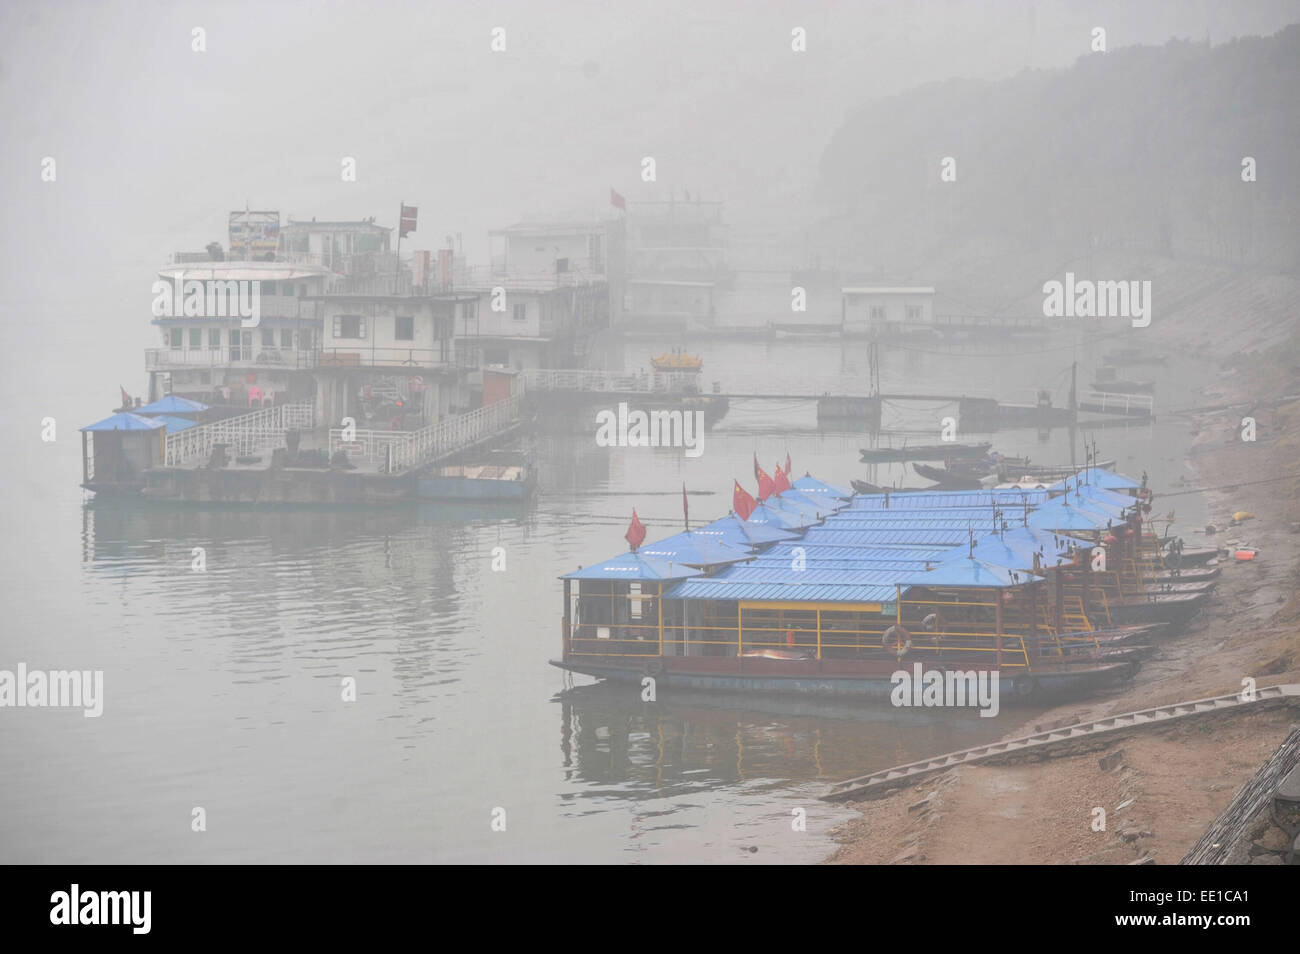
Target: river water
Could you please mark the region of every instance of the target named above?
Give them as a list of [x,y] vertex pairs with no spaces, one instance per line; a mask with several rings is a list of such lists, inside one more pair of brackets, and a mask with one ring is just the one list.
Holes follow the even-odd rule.
[[[13,463],[5,469],[3,668],[104,670],[104,712],[97,720],[71,710],[21,708],[0,711],[0,862],[793,862],[818,860],[834,847],[825,832],[852,813],[816,800],[829,782],[998,737],[1033,713],[1004,707],[999,717],[707,697],[669,697],[643,704],[636,689],[573,683],[547,662],[560,650],[560,573],[617,553],[634,505],[654,540],[680,529],[683,481],[695,524],[728,512],[733,477],[750,486],[754,452],[768,470],[790,453],[795,471],[846,484],[852,476],[890,484],[907,477],[901,467],[869,471],[856,461],[863,434],[818,430],[811,403],[737,401],[694,460],[674,448],[598,448],[593,420],[534,434],[541,495],[526,510],[468,511],[450,505],[339,512],[153,509],[84,499],[76,427],[108,414],[120,380],[139,392],[139,349],[96,328],[94,314],[72,308],[49,315],[60,334],[26,343],[38,353],[73,343],[88,359],[64,380],[51,379],[46,361],[12,362],[5,384],[7,406],[22,409],[8,428]],[[1079,340],[1015,341],[1004,355],[945,353],[936,342],[882,352],[883,390],[986,394],[1029,403],[1042,386],[1064,403],[1071,359],[1090,372],[1102,350],[1133,343],[1081,334]],[[794,392],[868,389],[865,345],[825,341],[631,338],[604,343],[613,364],[644,367],[650,355],[681,344],[704,357],[706,379]],[[1094,431],[1101,453],[1135,476],[1147,469],[1158,492],[1186,481],[1187,424],[1168,415],[1156,422]],[[1069,461],[1067,433],[999,432],[995,448],[1044,462]],[[945,406],[886,408],[886,425],[935,443]],[[1177,362],[1159,370],[1158,408],[1190,405],[1190,387],[1205,371]],[[1177,498],[1175,528],[1204,525],[1197,496]],[[39,421],[48,414],[58,421],[58,441],[41,443]],[[207,569],[192,570],[194,549],[202,547]],[[347,678],[356,680],[356,701],[342,699]],[[504,548],[505,570],[491,568],[497,546]],[[191,830],[199,807],[207,830]]]

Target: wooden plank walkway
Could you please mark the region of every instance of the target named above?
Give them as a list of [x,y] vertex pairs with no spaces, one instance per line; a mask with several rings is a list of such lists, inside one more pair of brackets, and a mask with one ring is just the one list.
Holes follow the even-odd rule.
[[822,798],[828,801],[856,800],[877,798],[922,777],[960,765],[1010,760],[1029,753],[1046,754],[1053,749],[1084,742],[1104,744],[1137,728],[1239,708],[1300,702],[1300,683],[1258,689],[1253,700],[1244,702],[1240,693],[1184,702],[1132,712],[941,755],[934,758],[898,766],[837,783]]

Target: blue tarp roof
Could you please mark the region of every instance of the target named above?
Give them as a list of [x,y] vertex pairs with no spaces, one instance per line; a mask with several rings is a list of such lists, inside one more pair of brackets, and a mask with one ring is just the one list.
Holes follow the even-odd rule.
[[564,575],[561,579],[592,580],[620,580],[633,581],[682,579],[702,575],[702,571],[686,566],[648,558],[634,552],[627,552],[610,559]]
[[1062,502],[1053,501],[1041,506],[1029,514],[1028,527],[1052,530],[1071,531],[1089,531],[1107,526],[1108,522],[1115,522],[1113,518],[1094,510],[1089,510],[1065,504],[1063,498],[1057,498]]
[[[1022,506],[1026,500],[1031,506],[1049,499],[1047,490],[995,489],[985,490],[934,492],[890,492],[887,509],[892,510],[991,507],[996,504],[1005,509],[1014,506]],[[885,494],[856,495],[849,504],[852,510],[876,510],[885,509]]]
[[822,481],[808,475],[792,480],[792,486],[798,490],[815,493],[834,498],[849,499],[852,495],[852,491],[848,489]]
[[847,546],[929,546],[940,547],[964,544],[969,540],[965,526],[959,529],[896,529],[842,530],[819,527],[808,530],[804,538],[808,543]]
[[1068,486],[1072,487],[1081,482],[1104,489],[1117,490],[1130,490],[1140,488],[1142,483],[1125,475],[1098,468],[1088,468],[1071,477],[1065,478],[1048,488],[1054,491],[1064,490]]
[[828,496],[809,491],[803,491],[796,489],[791,489],[776,495],[783,501],[792,501],[809,505],[813,507],[823,516],[831,514],[847,506],[846,502],[832,496]]
[[745,582],[731,582],[715,578],[683,581],[663,594],[668,599],[736,600],[779,602],[820,602],[881,603],[894,601],[897,591],[895,586]]
[[735,562],[747,559],[752,555],[748,546],[727,544],[714,536],[693,531],[686,531],[655,542],[642,544],[637,552],[648,558],[665,562],[695,566],[707,566]]
[[785,529],[801,529],[811,525],[816,522],[815,517],[788,509],[770,506],[765,502],[758,505],[748,518],[750,522],[772,525]]
[[135,409],[136,414],[157,414],[196,413],[207,410],[209,406],[196,401],[173,395],[169,395],[159,400]]
[[895,563],[906,561],[922,564],[928,561],[936,562],[949,554],[953,550],[950,546],[880,547],[843,546],[794,542],[774,546],[759,557],[759,561],[784,561],[788,566],[795,558],[795,548],[802,549],[805,561],[832,562],[847,566],[854,566],[875,561]]
[[904,582],[917,586],[944,586],[1004,588],[1022,585],[1038,580],[1042,577],[982,561],[974,558],[965,557],[960,559],[949,561],[932,570],[911,576]]
[[769,543],[797,539],[799,535],[796,531],[785,530],[769,524],[764,524],[741,520],[738,515],[731,513],[698,529],[701,533],[719,533],[724,543],[759,546]]
[[128,412],[118,412],[109,417],[80,429],[89,432],[124,431],[147,431],[165,428],[164,424],[156,419],[144,417]]
[[171,415],[157,415],[155,419],[163,422],[166,427],[168,433],[172,433],[192,427],[197,426],[195,421]]

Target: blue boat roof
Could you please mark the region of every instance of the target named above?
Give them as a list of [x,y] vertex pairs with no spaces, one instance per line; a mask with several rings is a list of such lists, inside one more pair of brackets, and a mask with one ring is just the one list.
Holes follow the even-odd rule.
[[752,511],[748,521],[754,523],[773,525],[783,529],[801,529],[817,522],[814,516],[789,509],[770,506],[765,502],[760,504]]
[[1013,569],[969,557],[946,562],[931,570],[910,577],[904,582],[917,586],[946,586],[1004,588],[1027,584],[1044,578],[1019,570]]
[[709,534],[702,534],[696,531],[685,531],[652,543],[644,543],[636,551],[648,558],[670,563],[694,566],[710,566],[747,560],[752,554],[747,545],[729,544]]
[[633,581],[682,579],[702,575],[702,571],[686,566],[649,558],[635,552],[625,552],[615,557],[564,575],[561,579],[590,580],[618,580]]
[[738,515],[731,513],[698,529],[703,533],[720,533],[723,541],[729,543],[756,546],[799,538],[798,532],[779,528],[773,525],[742,520]]
[[794,501],[800,503],[805,503],[812,506],[823,516],[831,514],[847,506],[846,501],[809,491],[803,491],[796,489],[792,489],[783,492],[777,496],[783,501]]
[[1088,510],[1053,501],[1032,511],[1029,516],[1028,526],[1032,528],[1067,531],[1089,531],[1104,527],[1114,519],[1096,511]]
[[847,500],[853,496],[853,492],[848,489],[819,480],[809,475],[792,480],[792,486],[796,489],[807,492],[811,492],[834,498]]
[[1095,467],[1082,470],[1073,476],[1064,479],[1052,485],[1049,489],[1055,491],[1064,490],[1082,483],[1110,490],[1129,490],[1141,488],[1141,482],[1125,475]]
[[109,417],[79,429],[84,432],[129,431],[147,431],[165,428],[163,422],[150,418],[127,412],[118,412]]
[[848,546],[918,546],[927,545],[936,547],[953,546],[966,543],[968,539],[967,529],[964,525],[960,528],[938,529],[871,529],[847,530],[818,527],[808,530],[804,538],[808,543]]
[[915,563],[936,562],[949,554],[953,550],[950,546],[936,547],[930,546],[866,547],[808,544],[795,542],[779,544],[761,554],[757,561],[782,561],[788,566],[796,557],[795,548],[802,549],[805,561],[834,562],[848,566],[852,566],[875,561],[899,562],[908,561]]
[[761,602],[805,602],[882,603],[896,599],[897,587],[889,586],[819,583],[798,583],[734,582],[716,578],[685,580],[664,593],[666,599],[737,600]]
[[171,415],[157,415],[155,419],[163,422],[166,428],[168,433],[172,433],[196,426],[196,422],[192,420]]
[[1005,508],[1013,504],[1020,505],[1027,502],[1031,505],[1048,500],[1048,490],[1008,489],[937,492],[891,492],[888,496],[888,509],[885,505],[885,494],[856,495],[849,504],[852,510],[910,510],[914,509],[927,510],[950,508],[992,507],[996,504]]
[[205,404],[175,395],[169,395],[159,400],[135,409],[136,414],[158,414],[195,413],[208,410],[209,406]]

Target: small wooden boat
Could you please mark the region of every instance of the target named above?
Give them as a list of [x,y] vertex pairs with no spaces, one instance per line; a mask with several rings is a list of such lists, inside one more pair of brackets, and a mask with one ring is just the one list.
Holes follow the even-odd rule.
[[415,495],[421,499],[434,499],[488,501],[520,501],[528,499],[536,489],[536,477],[533,469],[522,454],[502,451],[486,454],[482,462],[440,467],[418,475]]
[[1219,567],[1202,566],[1178,570],[1165,570],[1147,576],[1146,580],[1153,583],[1176,582],[1196,582],[1210,580],[1217,578],[1221,572]]
[[936,445],[920,445],[897,447],[861,448],[861,462],[898,462],[922,460],[941,461],[984,457],[992,447],[991,443],[968,444],[948,443]]
[[983,486],[980,480],[972,476],[965,475],[944,469],[914,462],[912,466],[914,471],[920,476],[937,483],[940,489],[947,490],[977,490]]

